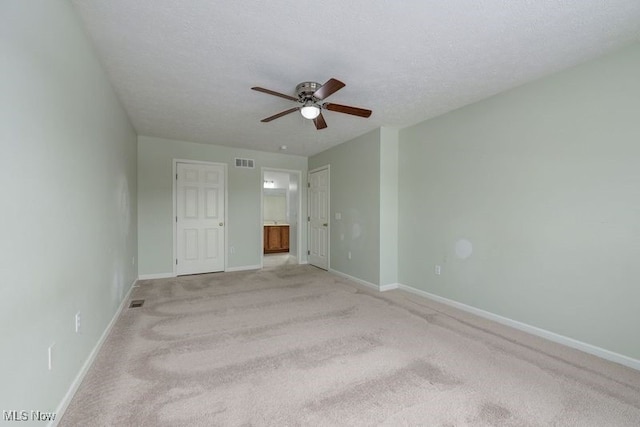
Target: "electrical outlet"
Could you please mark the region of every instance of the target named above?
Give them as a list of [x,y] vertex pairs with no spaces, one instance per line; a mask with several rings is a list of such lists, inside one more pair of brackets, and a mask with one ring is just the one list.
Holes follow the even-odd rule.
[[435,275],[441,275],[441,266],[439,265],[435,265],[435,270],[434,268]]
[[230,246],[229,250],[231,254],[234,254],[235,252],[235,248],[234,246]]
[[81,312],[77,312],[75,315],[75,331],[76,333],[80,333],[81,329]]
[[54,350],[55,343],[52,343],[48,348],[48,369],[50,372],[53,368],[53,348]]
[[132,257],[132,266],[135,266],[135,257]]
[[351,260],[352,259],[352,255],[350,250],[348,253],[348,259]]

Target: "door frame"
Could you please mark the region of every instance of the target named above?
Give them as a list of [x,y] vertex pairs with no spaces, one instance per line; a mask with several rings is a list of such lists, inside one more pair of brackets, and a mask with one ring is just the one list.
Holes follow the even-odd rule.
[[[311,180],[309,176],[313,173],[327,169],[327,210],[328,220],[327,243],[327,271],[331,271],[331,255],[330,257],[331,249],[331,230],[332,224],[330,195],[331,187],[330,164],[328,164],[308,171],[307,178],[308,187],[307,188],[307,212],[309,216],[311,199],[309,196],[310,184]],[[309,256],[311,241],[310,222],[307,220],[307,251]]]
[[297,210],[298,226],[296,244],[297,242],[297,252],[296,256],[298,265],[302,263],[302,228],[301,223],[303,222],[302,213],[303,186],[302,185],[302,171],[298,170],[284,169],[268,167],[261,167],[260,182],[260,214],[259,221],[260,239],[259,237],[260,269],[264,268],[264,228],[263,230],[264,222],[263,216],[264,214],[264,179],[265,171],[279,172],[284,173],[295,174],[297,178],[299,192],[298,199]]
[[223,230],[224,236],[224,267],[223,271],[227,271],[228,259],[228,238],[227,234],[228,224],[228,166],[226,163],[203,161],[184,159],[176,159],[174,158],[172,162],[172,209],[173,209],[171,221],[172,221],[173,238],[172,251],[172,264],[173,276],[177,278],[177,266],[176,262],[177,258],[177,163],[198,164],[203,164],[217,166],[222,166],[224,175],[224,200],[225,204],[224,221],[224,226]]

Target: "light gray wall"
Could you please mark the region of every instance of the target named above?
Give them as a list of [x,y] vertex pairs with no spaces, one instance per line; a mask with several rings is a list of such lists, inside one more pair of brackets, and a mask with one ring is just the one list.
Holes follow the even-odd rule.
[[[640,44],[625,50],[513,90],[401,131],[399,158],[399,278],[402,283],[640,360],[640,342],[638,338],[640,287]],[[463,237],[473,243],[473,254],[466,261],[455,257],[454,243]],[[443,265],[442,276],[434,276],[434,264]]]
[[[112,318],[136,277],[136,135],[108,82],[68,1],[41,1],[3,0],[0,4],[0,139],[2,155],[0,180],[3,184],[0,213],[3,226],[0,250],[2,284],[0,288],[0,335],[2,339],[0,354],[0,409],[55,411]],[[75,334],[74,316],[78,310],[82,314],[81,334]],[[52,372],[47,369],[47,348],[54,342]]]
[[[263,182],[261,167],[296,170],[300,170],[306,177],[307,161],[305,157],[240,149],[223,146],[171,140],[144,136],[138,136],[138,210],[139,232],[138,238],[140,258],[139,263],[139,274],[167,274],[173,272],[173,214],[172,197],[173,175],[173,159],[182,159],[226,163],[228,167],[228,217],[227,236],[229,248],[234,247],[234,253],[227,253],[227,264],[228,268],[260,265],[263,249],[261,245],[262,221],[260,216],[261,192]],[[255,159],[255,169],[241,169],[234,166],[234,157]],[[306,216],[306,197],[303,201],[303,216]],[[307,246],[303,235],[303,247]]]
[[399,144],[399,130],[383,127],[380,131],[380,282],[380,286],[398,284],[398,166]]
[[[374,284],[379,284],[379,267],[380,263],[379,242],[380,214],[380,129],[376,130],[344,143],[309,158],[309,171],[330,164],[330,268]],[[341,213],[342,219],[337,221],[334,213]],[[352,260],[347,259],[349,250],[352,254]]]

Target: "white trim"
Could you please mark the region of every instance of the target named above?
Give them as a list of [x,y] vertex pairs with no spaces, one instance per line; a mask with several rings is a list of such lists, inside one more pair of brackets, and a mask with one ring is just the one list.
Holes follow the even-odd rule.
[[133,289],[137,287],[136,283],[137,279],[132,284],[123,298],[117,310],[83,365],[73,381],[64,397],[56,409],[56,418],[48,424],[51,427],[57,426],[60,421],[83,380],[90,368],[94,362],[97,355],[120,315],[130,298]]
[[327,270],[331,273],[336,275],[353,281],[357,283],[376,290],[379,290],[379,286],[372,283],[347,274],[333,269],[332,269]]
[[177,267],[176,263],[177,251],[177,222],[174,220],[177,215],[177,204],[176,185],[177,163],[204,164],[211,165],[222,166],[224,171],[224,198],[225,202],[224,223],[224,262],[223,271],[226,271],[228,260],[228,235],[227,231],[228,227],[228,212],[229,208],[228,197],[228,167],[227,163],[214,162],[183,159],[177,159],[173,158],[172,178],[172,207],[173,211],[172,220],[173,239],[172,252],[172,261],[173,277],[177,277]]
[[393,284],[380,285],[379,287],[379,291],[382,292],[398,289],[400,286],[400,284],[398,283],[391,283]]
[[326,169],[330,168],[330,164],[327,164],[314,169],[308,171],[308,175],[309,174],[320,171],[324,169]]
[[[327,192],[328,227],[327,234],[327,271],[331,271],[331,259],[330,255],[331,251],[331,229],[332,225],[331,204],[331,181],[330,164],[329,164],[307,171],[307,183],[311,183],[310,174],[326,169],[328,177]],[[307,260],[308,260],[310,248],[310,222],[307,220]],[[310,206],[311,200],[309,196],[309,187],[307,187],[307,215],[310,215]],[[317,266],[315,267],[322,268]]]
[[169,278],[173,278],[178,277],[173,273],[157,273],[153,274],[145,274],[139,275],[138,280],[145,280],[158,279]]
[[508,318],[477,308],[418,289],[402,284],[398,284],[398,288],[408,292],[476,315],[496,322],[546,339],[584,352],[640,371],[640,361],[624,355],[571,338]]
[[285,169],[266,167],[261,167],[260,192],[260,225],[259,223],[260,237],[259,253],[260,261],[260,268],[264,267],[264,214],[264,175],[265,171],[281,172],[297,175],[298,193],[297,220],[297,248],[298,252],[295,256],[296,260],[300,260],[303,252],[302,243],[302,230],[301,224],[303,224],[302,209],[303,184],[302,179],[303,175],[301,170]]
[[245,265],[247,266],[230,267],[226,268],[226,272],[246,271],[247,270],[258,270],[262,268],[262,266],[260,265]]

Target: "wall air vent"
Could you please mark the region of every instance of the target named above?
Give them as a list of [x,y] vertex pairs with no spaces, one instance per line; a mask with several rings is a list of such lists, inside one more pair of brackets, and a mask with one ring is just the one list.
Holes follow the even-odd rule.
[[235,166],[238,168],[248,168],[253,169],[254,167],[254,161],[253,159],[235,158]]

